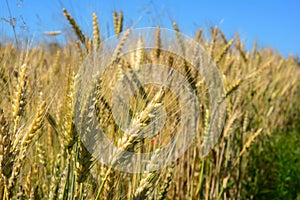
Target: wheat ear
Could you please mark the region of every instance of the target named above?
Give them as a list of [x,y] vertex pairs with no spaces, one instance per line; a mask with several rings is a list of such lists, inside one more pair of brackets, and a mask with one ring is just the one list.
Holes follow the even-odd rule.
[[79,41],[76,41],[75,44],[77,51],[79,55],[79,61],[82,62],[84,58],[84,53],[82,49],[82,47]]
[[158,192],[158,195],[157,200],[164,200],[166,198],[168,190],[170,186],[170,184],[172,180],[173,172],[174,164],[170,167],[168,167],[168,172],[164,182],[163,181],[163,185],[160,188]]
[[84,182],[87,178],[89,174],[89,172],[92,162],[92,156],[89,151],[88,151],[84,145],[81,140],[78,142],[79,146],[78,150],[79,152],[78,157],[76,163],[76,175],[77,179],[76,180],[79,184]]
[[5,173],[5,168],[8,163],[8,160],[10,155],[11,137],[9,133],[8,124],[4,116],[3,110],[1,108],[0,110],[0,196],[3,196],[4,190],[6,186],[5,179],[7,173]]
[[[134,195],[133,199],[136,200],[144,199],[148,197],[154,189],[155,183],[160,175],[158,170],[156,169],[158,160],[159,159],[158,155],[160,150],[158,148],[154,153],[148,166],[147,165],[147,170],[140,182],[138,187],[135,192]],[[154,171],[149,171],[152,169]]]
[[118,38],[121,32],[122,32],[123,26],[123,12],[121,11],[119,12],[119,16],[118,14],[115,10],[113,13],[114,28],[115,32],[115,33],[117,36]]
[[[27,65],[25,64],[23,64],[20,68],[20,72],[18,78],[18,82],[16,86],[15,96],[14,96],[12,108],[13,112],[12,113],[14,121],[13,136],[14,137],[16,136],[18,126],[21,116],[21,115],[24,111],[24,107],[26,104],[26,100],[25,95],[27,88],[27,77],[26,73],[27,69]],[[13,139],[14,142],[14,138]]]
[[234,41],[232,38],[223,48],[219,54],[214,60],[216,64],[220,64],[219,63],[226,54],[233,43]]
[[94,47],[92,47],[96,50],[99,47],[100,43],[100,30],[98,24],[98,18],[96,14],[97,13],[93,13],[93,43]]
[[220,36],[224,43],[224,44],[228,44],[228,42],[224,34],[221,30],[222,29],[218,29],[218,32]]
[[156,117],[153,114],[154,109],[155,109],[161,106],[163,97],[164,97],[165,93],[163,87],[159,92],[157,92],[153,99],[149,103],[145,109],[134,117],[128,129],[124,134],[124,136],[117,141],[117,143],[118,149],[112,154],[110,163],[111,167],[107,170],[102,182],[97,193],[96,199],[98,199],[100,196],[102,192],[103,188],[105,188],[106,181],[110,179],[111,178],[110,176],[112,172],[112,168],[122,160],[122,156],[124,156],[124,152],[125,152],[134,148],[136,142],[139,138],[140,130],[145,126],[146,126],[150,118]]
[[175,31],[176,37],[180,46],[180,49],[183,54],[184,57],[185,54],[185,47],[182,37],[180,33],[180,31],[178,27],[176,22],[173,22],[173,27]]
[[54,66],[53,64],[54,68],[53,66],[55,74],[57,74],[60,70],[60,62],[59,64],[61,57],[61,52],[62,51],[58,50],[55,56],[54,61]]
[[240,55],[245,63],[247,63],[248,60],[242,47],[242,44],[238,33],[236,33],[236,47]]
[[121,10],[119,13],[118,29],[118,31],[119,35],[123,30],[123,13]]
[[160,33],[161,35],[161,30],[159,26],[156,28],[155,37],[155,44],[154,53],[154,57],[157,59],[159,59],[161,51],[161,44],[162,46],[161,38]]
[[61,164],[62,166],[61,159],[61,154],[58,154],[56,158],[55,165],[54,163],[54,168],[52,172],[53,176],[51,177],[50,186],[49,190],[50,190],[49,194],[48,199],[52,200],[57,199],[58,192],[58,188],[61,177]]
[[64,129],[63,133],[64,139],[64,144],[66,149],[69,150],[71,149],[75,141],[76,134],[75,134],[73,118],[74,114],[74,97],[75,77],[75,73],[73,72],[72,71],[68,78],[68,86],[67,95],[66,110],[66,114],[64,120]]
[[21,145],[19,154],[17,159],[15,163],[14,164],[11,176],[9,180],[8,188],[11,189],[15,185],[15,181],[17,177],[19,174],[21,168],[22,162],[24,159],[28,148],[30,143],[31,143],[33,138],[38,130],[40,129],[42,125],[42,121],[45,115],[46,109],[46,103],[44,100],[39,107],[37,112],[33,120],[28,129],[23,136],[23,138],[20,144]]
[[200,42],[202,39],[203,30],[201,27],[197,32],[195,39],[196,42]]
[[126,30],[123,36],[118,44],[118,45],[113,54],[111,63],[113,64],[114,63],[119,60],[119,57],[122,52],[122,50],[128,37],[129,37],[131,30],[132,29],[127,29],[129,30]]
[[69,22],[76,34],[78,38],[81,42],[81,43],[85,45],[88,50],[88,48],[86,43],[86,39],[82,31],[79,27],[75,20],[73,18],[70,14],[66,9],[67,8],[63,8],[63,12],[65,16]]
[[116,11],[113,11],[113,20],[114,30],[116,35],[119,36],[119,34],[117,30],[118,28],[118,15]]
[[135,70],[138,70],[141,65],[142,65],[144,61],[146,56],[145,47],[142,36],[140,36],[137,43],[137,48],[136,46],[137,50],[134,53],[134,59],[135,57],[134,61],[133,66]]
[[217,38],[217,32],[218,28],[217,27],[215,28],[210,27],[212,28],[210,28],[212,40],[211,41],[208,53],[209,53],[210,58],[213,58],[214,48],[215,50],[215,45]]

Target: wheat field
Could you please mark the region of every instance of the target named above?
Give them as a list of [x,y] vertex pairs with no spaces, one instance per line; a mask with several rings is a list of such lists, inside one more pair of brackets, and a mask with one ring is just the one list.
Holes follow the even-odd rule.
[[[273,191],[262,192],[261,177],[266,177],[266,169],[256,165],[258,158],[266,157],[273,154],[266,149],[278,135],[294,128],[300,121],[300,73],[299,60],[292,56],[286,58],[270,48],[258,48],[255,41],[252,50],[245,49],[245,45],[240,39],[238,33],[232,38],[227,38],[218,27],[211,27],[209,38],[205,38],[201,27],[193,40],[201,45],[220,72],[225,89],[226,113],[219,138],[207,156],[201,157],[201,140],[207,131],[211,118],[209,109],[208,90],[200,75],[191,69],[188,63],[181,58],[161,50],[163,43],[159,27],[155,28],[156,32],[154,37],[155,49],[148,51],[140,50],[121,58],[117,56],[105,73],[102,79],[97,81],[93,96],[94,106],[85,110],[86,115],[95,111],[99,125],[107,136],[118,148],[132,152],[141,152],[158,151],[173,138],[180,116],[178,100],[172,91],[149,84],[138,88],[138,92],[130,98],[131,120],[135,122],[133,129],[140,129],[154,123],[151,119],[160,113],[154,111],[163,104],[167,120],[159,137],[141,139],[130,132],[123,131],[117,124],[112,114],[113,88],[120,77],[143,64],[150,63],[166,65],[180,72],[188,80],[188,84],[194,89],[200,104],[199,113],[200,117],[197,133],[198,140],[190,146],[185,153],[169,165],[160,169],[152,170],[141,173],[127,173],[103,164],[96,159],[83,143],[74,120],[76,113],[78,71],[84,67],[89,67],[84,60],[95,51],[101,52],[101,46],[105,41],[99,29],[97,15],[93,14],[93,36],[88,38],[67,10],[62,9],[76,39],[70,39],[66,45],[50,44],[38,44],[32,48],[17,48],[10,42],[0,45],[0,198],[5,199],[266,199]],[[130,29],[123,28],[123,12],[113,12],[115,34],[124,43],[130,34]],[[293,187],[296,191],[288,197],[300,199],[299,184],[282,186],[285,189]],[[123,162],[118,152],[112,155],[113,164]],[[136,45],[143,46],[145,38],[139,37]],[[174,22],[174,31],[180,34],[180,27]],[[177,44],[182,45],[180,35],[176,38]],[[295,177],[299,177],[300,172],[296,168]],[[82,101],[87,101],[88,96],[82,96]],[[88,123],[84,130],[90,131]],[[117,46],[121,52],[122,43]]]

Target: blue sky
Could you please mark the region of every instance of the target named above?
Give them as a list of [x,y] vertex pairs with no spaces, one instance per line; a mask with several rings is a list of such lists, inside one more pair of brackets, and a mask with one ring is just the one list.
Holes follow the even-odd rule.
[[[220,0],[204,1],[188,0],[184,1],[176,0],[112,0],[107,1],[101,0],[80,1],[62,0],[0,0],[0,38],[12,37],[13,33],[11,28],[5,19],[9,19],[9,14],[6,1],[8,2],[11,11],[11,15],[17,19],[16,26],[16,30],[19,40],[23,37],[28,36],[34,40],[50,40],[42,33],[46,31],[62,30],[64,34],[66,29],[69,26],[62,13],[62,8],[65,7],[79,23],[85,33],[92,34],[92,13],[96,12],[98,16],[102,36],[113,35],[112,14],[114,10],[123,10],[124,16],[125,28],[134,25],[138,27],[153,26],[160,25],[161,27],[172,28],[172,21],[176,21],[182,32],[190,36],[194,36],[200,26],[208,32],[210,26],[218,25],[223,31],[228,38],[233,37],[237,31],[248,48],[252,47],[254,40],[258,40],[259,47],[271,47],[278,50],[283,56],[288,56],[289,54],[300,55],[300,2],[296,0],[275,1],[267,0],[261,1],[257,0],[247,1],[229,1]],[[57,40],[64,40],[67,34],[57,37]]]

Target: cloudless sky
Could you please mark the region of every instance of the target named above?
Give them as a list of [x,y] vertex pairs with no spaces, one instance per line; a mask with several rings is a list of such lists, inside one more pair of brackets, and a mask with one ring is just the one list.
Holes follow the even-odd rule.
[[[143,27],[160,25],[161,27],[172,28],[172,22],[175,21],[182,32],[193,37],[201,26],[208,33],[209,27],[218,25],[228,38],[233,37],[237,31],[248,49],[252,47],[254,40],[258,40],[259,47],[271,47],[278,50],[282,55],[287,56],[290,54],[300,55],[300,1],[294,0],[254,0],[250,1],[216,0],[207,1],[201,0],[134,0],[72,0],[0,0],[0,40],[4,38],[13,37],[12,29],[7,21],[10,17],[9,10],[7,6],[7,1],[11,11],[11,16],[16,18],[16,31],[19,39],[26,37],[32,38],[32,40],[54,40],[61,41],[66,40],[68,24],[62,13],[62,8],[65,7],[75,19],[86,34],[92,34],[92,12],[97,13],[102,36],[111,36],[113,33],[113,25],[112,12],[122,10],[124,14],[125,27],[129,27],[133,25],[136,27]],[[50,39],[43,33],[47,31],[55,31],[60,30],[65,33],[55,39]]]

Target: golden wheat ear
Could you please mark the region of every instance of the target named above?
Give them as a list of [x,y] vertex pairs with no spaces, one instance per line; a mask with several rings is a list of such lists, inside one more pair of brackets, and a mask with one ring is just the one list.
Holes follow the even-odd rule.
[[167,194],[171,184],[173,177],[172,179],[173,175],[174,164],[173,162],[172,166],[168,167],[168,171],[164,181],[162,185],[161,186],[158,191],[158,195],[157,200],[163,200],[167,198]]
[[62,158],[61,154],[57,154],[52,175],[50,182],[50,185],[48,199],[53,200],[57,199],[58,198],[58,194],[59,184],[61,179],[62,163]]
[[78,151],[78,156],[76,164],[76,175],[77,179],[76,180],[79,184],[85,182],[89,174],[89,172],[92,162],[92,156],[91,154],[86,148],[80,139],[79,139],[80,141],[78,142],[79,146]]
[[155,39],[155,46],[154,51],[153,55],[154,53],[154,59],[153,57],[154,62],[156,60],[158,61],[160,56],[161,50],[162,41],[161,40],[161,30],[159,26],[157,28],[156,26]]
[[66,9],[67,8],[63,8],[63,12],[65,16],[69,22],[76,34],[76,35],[82,44],[85,45],[86,49],[88,49],[88,40],[84,35],[82,31],[74,19],[71,15]]
[[[33,139],[36,135],[37,132],[41,127],[43,123],[43,120],[45,116],[46,108],[46,102],[42,101],[33,119],[33,120],[26,131],[24,133],[20,133],[19,136],[23,138],[19,138],[20,143],[19,141],[20,148],[19,152],[17,156],[17,160],[14,162],[13,169],[11,175],[9,179],[8,188],[10,194],[16,185],[16,180],[20,173],[21,168],[24,160],[26,156],[26,153],[30,144],[31,144]],[[17,147],[13,148],[16,149]]]
[[218,64],[219,64],[222,59],[226,54],[227,53],[234,42],[234,40],[232,39],[227,43],[226,44],[218,55],[214,60],[215,63]]
[[17,84],[15,89],[15,93],[13,98],[12,111],[12,116],[14,120],[13,136],[15,137],[18,128],[19,122],[24,111],[24,108],[27,102],[26,100],[27,82],[27,66],[28,65],[24,64],[20,67],[20,73],[18,73],[18,77]]
[[146,58],[146,55],[144,42],[142,36],[139,36],[137,43],[136,49],[137,49],[133,54],[133,59],[132,66],[133,64],[133,69],[138,70],[140,67],[144,62]]
[[97,13],[93,13],[93,45],[94,45],[93,47],[95,50],[98,49],[98,48],[100,44],[100,30],[98,24],[98,18],[96,14]]
[[69,72],[70,72],[68,77],[67,84],[66,104],[65,105],[66,109],[66,113],[64,119],[63,118],[64,123],[63,130],[63,142],[66,149],[67,151],[71,150],[76,140],[77,135],[75,130],[74,119],[73,121],[74,114],[75,94],[75,72],[73,72],[69,67]]
[[146,173],[144,173],[142,178],[140,181],[139,185],[136,190],[133,197],[134,200],[142,199],[146,199],[147,197],[151,197],[151,195],[154,190],[156,185],[157,185],[157,181],[160,176],[160,171],[156,169],[155,169],[157,164],[159,161],[159,155],[160,149],[156,149],[153,155],[152,155],[150,163],[146,166]]
[[120,10],[119,15],[115,10],[113,13],[113,20],[115,33],[117,36],[118,38],[120,34],[123,30],[123,12],[121,11]]
[[11,153],[10,154],[11,140],[11,136],[9,133],[9,125],[5,118],[4,113],[2,109],[0,109],[0,196],[3,196],[5,191],[4,191],[7,186],[6,181],[7,177],[8,179],[7,174],[10,174],[11,169],[10,168],[8,172],[6,168],[11,161],[9,161]]

